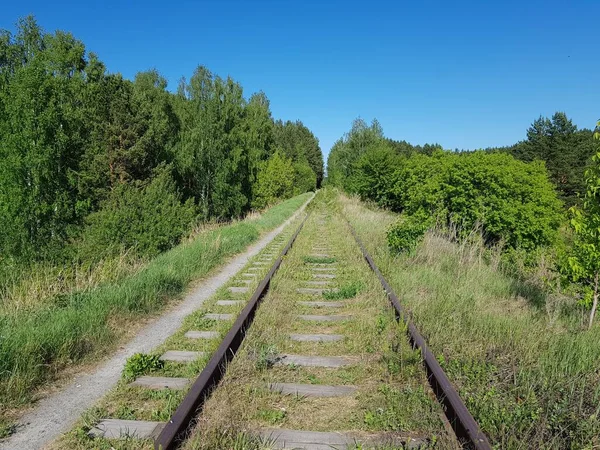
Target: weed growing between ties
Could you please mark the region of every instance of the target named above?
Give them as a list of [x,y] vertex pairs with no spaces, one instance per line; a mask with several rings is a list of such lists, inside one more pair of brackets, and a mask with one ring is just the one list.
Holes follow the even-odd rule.
[[308,255],[310,256],[304,256],[304,259],[303,257],[305,263],[314,264],[331,264],[336,262],[336,258],[334,257],[326,257],[312,256]]
[[335,300],[350,299],[356,297],[363,285],[359,282],[352,282],[346,283],[338,288],[338,290],[324,291],[322,295],[325,299],[330,300]]
[[124,380],[130,382],[134,380],[141,375],[145,375],[153,371],[161,369],[164,367],[164,362],[161,360],[159,355],[153,355],[138,353],[127,359],[122,375]]
[[442,233],[428,231],[423,241],[412,254],[395,256],[387,250],[386,227],[397,220],[397,215],[368,207],[356,200],[341,198],[346,213],[381,270],[407,308],[411,310],[417,326],[427,338],[430,347],[457,388],[471,412],[495,445],[501,448],[514,449],[520,448],[587,449],[600,445],[600,346],[600,326],[584,332],[585,316],[567,309],[557,313],[550,298],[541,289],[532,289],[535,285],[511,278],[500,271],[493,255],[474,240],[460,244],[448,240]]
[[1,301],[0,335],[3,341],[0,347],[0,422],[5,430],[11,431],[11,419],[19,408],[31,402],[39,386],[65,367],[105,354],[113,349],[124,335],[142,318],[157,312],[174,299],[178,299],[192,280],[205,276],[228,257],[242,251],[263,232],[284,221],[301,205],[308,200],[311,194],[303,194],[272,208],[255,220],[240,222],[210,230],[197,236],[195,240],[184,243],[160,255],[128,276],[97,287],[64,294],[26,309],[11,306],[10,299]]

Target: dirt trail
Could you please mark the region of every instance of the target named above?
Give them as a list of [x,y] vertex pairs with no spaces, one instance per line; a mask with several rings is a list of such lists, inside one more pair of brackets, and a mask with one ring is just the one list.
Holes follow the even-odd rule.
[[182,302],[140,330],[137,335],[107,360],[98,365],[92,373],[81,373],[74,377],[72,382],[59,391],[41,400],[34,409],[23,416],[20,421],[16,433],[0,443],[0,449],[7,450],[40,449],[69,429],[85,410],[91,407],[109,390],[118,382],[126,359],[138,352],[149,352],[159,345],[180,327],[184,318],[197,309],[234,275],[247,264],[248,260],[257,254],[266,246],[292,221],[304,210],[311,197],[292,217],[276,229],[266,234],[257,242],[249,247],[247,251],[235,257],[217,273],[196,286],[185,298]]

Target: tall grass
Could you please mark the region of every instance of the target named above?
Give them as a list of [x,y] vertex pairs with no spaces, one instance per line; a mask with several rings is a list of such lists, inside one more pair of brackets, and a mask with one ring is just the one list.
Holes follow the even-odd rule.
[[475,417],[497,447],[513,449],[546,448],[561,449],[590,449],[600,447],[600,326],[588,331],[582,326],[584,317],[580,309],[561,307],[560,303],[574,303],[567,298],[559,300],[526,280],[512,278],[499,269],[498,257],[474,241],[461,244],[452,242],[441,233],[428,233],[423,242],[412,255],[393,256],[388,250],[385,235],[386,228],[398,217],[385,211],[369,209],[356,200],[342,199],[343,206],[352,223],[404,304],[412,311],[414,320]]
[[130,269],[128,276],[118,275],[110,282],[99,284],[92,282],[86,288],[66,292],[56,289],[57,295],[50,295],[42,302],[32,299],[26,309],[14,304],[15,298],[3,299],[0,320],[0,403],[2,410],[24,404],[32,400],[32,392],[53,373],[86,357],[113,348],[129,324],[144,316],[158,311],[170,301],[178,297],[192,280],[203,276],[230,256],[242,251],[263,232],[280,224],[308,199],[311,194],[302,194],[273,207],[257,218],[207,230],[191,241],[182,244],[162,254],[136,270]]

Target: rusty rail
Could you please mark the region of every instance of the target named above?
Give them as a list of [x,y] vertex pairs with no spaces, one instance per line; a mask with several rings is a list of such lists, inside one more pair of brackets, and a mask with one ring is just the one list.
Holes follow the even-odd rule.
[[227,364],[231,361],[239,348],[254,318],[258,305],[269,289],[271,279],[281,265],[283,257],[288,253],[310,214],[309,212],[299,226],[267,274],[263,279],[219,346],[192,386],[180,405],[154,442],[154,449],[159,450],[171,450],[178,447],[192,420],[200,411],[213,390],[225,374]]
[[396,318],[405,322],[410,341],[414,348],[420,349],[425,367],[428,375],[428,380],[437,398],[445,407],[445,413],[458,439],[464,447],[479,450],[491,450],[491,444],[469,411],[433,354],[429,349],[424,338],[410,320],[410,313],[404,308],[392,288],[383,276],[372,258],[367,251],[363,243],[347,218],[345,219],[352,234],[360,248],[366,261],[379,280],[396,312]]

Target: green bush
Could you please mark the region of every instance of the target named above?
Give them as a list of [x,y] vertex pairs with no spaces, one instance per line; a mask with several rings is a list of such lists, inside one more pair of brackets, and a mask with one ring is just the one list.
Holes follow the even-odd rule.
[[293,164],[295,174],[294,179],[294,191],[295,195],[301,194],[306,192],[315,191],[317,183],[317,177],[315,173],[308,163],[309,162],[297,162]]
[[421,214],[416,215],[406,216],[390,226],[387,232],[387,239],[390,250],[395,253],[410,252],[415,249],[417,245],[421,242],[432,221]]
[[88,225],[83,235],[80,250],[83,260],[95,260],[126,249],[134,249],[139,255],[152,257],[175,246],[189,229],[195,217],[195,208],[191,199],[182,204],[174,183],[168,166],[162,166],[154,172],[154,176],[149,183],[137,182],[119,185],[111,194],[100,210],[87,217]]
[[263,208],[274,203],[278,200],[288,198],[292,196],[294,191],[294,180],[295,172],[291,160],[277,150],[267,161],[263,162],[260,166],[254,191],[254,199],[251,205],[256,208]]
[[463,154],[440,152],[431,156],[415,155],[410,158],[395,172],[390,205],[394,210],[413,214],[420,213],[433,216],[468,233],[476,226],[481,226],[488,243],[502,242],[509,247],[529,249],[553,243],[562,219],[561,206],[543,163],[538,161],[527,163],[517,160],[508,154],[478,152]]
[[377,146],[374,146],[364,153],[354,165],[354,170],[353,174],[348,181],[350,191],[359,195],[362,200],[372,200],[384,207],[390,205],[391,201],[393,177],[394,172],[400,163],[400,158],[389,145],[383,143]]

